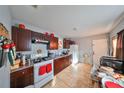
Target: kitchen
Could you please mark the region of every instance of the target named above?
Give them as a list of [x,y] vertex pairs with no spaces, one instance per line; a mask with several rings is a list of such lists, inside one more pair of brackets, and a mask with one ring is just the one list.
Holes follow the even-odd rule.
[[[70,46],[76,46],[76,44],[74,41],[65,38],[61,40],[59,40],[59,38],[52,33],[47,32],[41,33],[27,29],[25,25],[23,24],[16,24],[10,29],[12,29],[11,36],[14,43],[16,47],[16,55],[15,60],[13,64],[13,66],[11,66],[10,77],[10,87],[13,88],[14,88],[33,87],[38,88],[42,87],[44,85],[54,78],[55,75],[60,72],[67,67],[72,64],[72,59],[73,49],[70,50]],[[10,35],[6,34],[3,36],[8,36]],[[1,35],[4,35],[2,34],[1,32]],[[5,33],[4,31],[3,33]]]
[[[118,87],[124,87],[124,67],[123,69],[124,64],[122,56],[124,54],[120,49],[124,39],[120,37],[122,37],[124,31],[123,30],[124,19],[123,14],[124,6],[72,6],[64,6],[44,5],[46,6],[38,5],[31,5],[17,6],[11,5],[13,6],[0,6],[0,11],[2,12],[0,15],[0,87],[3,88],[86,88],[105,88],[111,87],[111,82],[107,82],[112,80],[113,84],[116,80]],[[114,30],[110,25],[113,25],[118,24]],[[102,18],[96,17],[97,15],[102,16],[107,16]],[[95,16],[90,15],[93,12]],[[106,81],[107,85],[105,87]],[[115,12],[117,12],[115,16]],[[120,51],[122,54],[121,56]]]

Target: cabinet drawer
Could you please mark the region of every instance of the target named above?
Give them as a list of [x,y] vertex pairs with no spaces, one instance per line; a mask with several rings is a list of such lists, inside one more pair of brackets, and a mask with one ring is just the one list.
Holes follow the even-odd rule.
[[33,73],[33,67],[28,67],[30,68],[26,68],[12,73],[11,74],[12,79],[13,77],[17,77],[18,75],[18,77],[24,75],[30,74]]

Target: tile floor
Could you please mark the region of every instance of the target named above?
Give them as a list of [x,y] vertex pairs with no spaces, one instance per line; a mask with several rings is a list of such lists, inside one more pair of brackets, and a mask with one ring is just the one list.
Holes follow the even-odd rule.
[[94,83],[96,84],[92,84],[91,75],[90,77],[91,65],[89,64],[83,63],[79,63],[74,66],[70,65],[70,66],[66,68],[55,76],[53,80],[46,84],[43,88],[95,88],[93,87],[97,88],[98,86],[98,84]]

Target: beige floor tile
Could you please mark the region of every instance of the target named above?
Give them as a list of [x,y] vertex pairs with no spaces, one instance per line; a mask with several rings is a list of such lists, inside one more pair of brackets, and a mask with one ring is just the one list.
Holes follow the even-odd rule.
[[76,64],[75,66],[70,65],[70,66],[66,68],[55,76],[54,79],[44,86],[44,88],[91,88],[96,87],[97,89],[98,85],[99,84],[94,84],[93,86],[91,78],[90,76],[91,66],[90,64],[78,63],[80,64]]

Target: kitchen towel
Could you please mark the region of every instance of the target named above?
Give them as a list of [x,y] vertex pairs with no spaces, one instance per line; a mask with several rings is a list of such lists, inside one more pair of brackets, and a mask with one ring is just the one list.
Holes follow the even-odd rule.
[[46,65],[42,66],[39,68],[39,75],[44,75],[46,72]]

